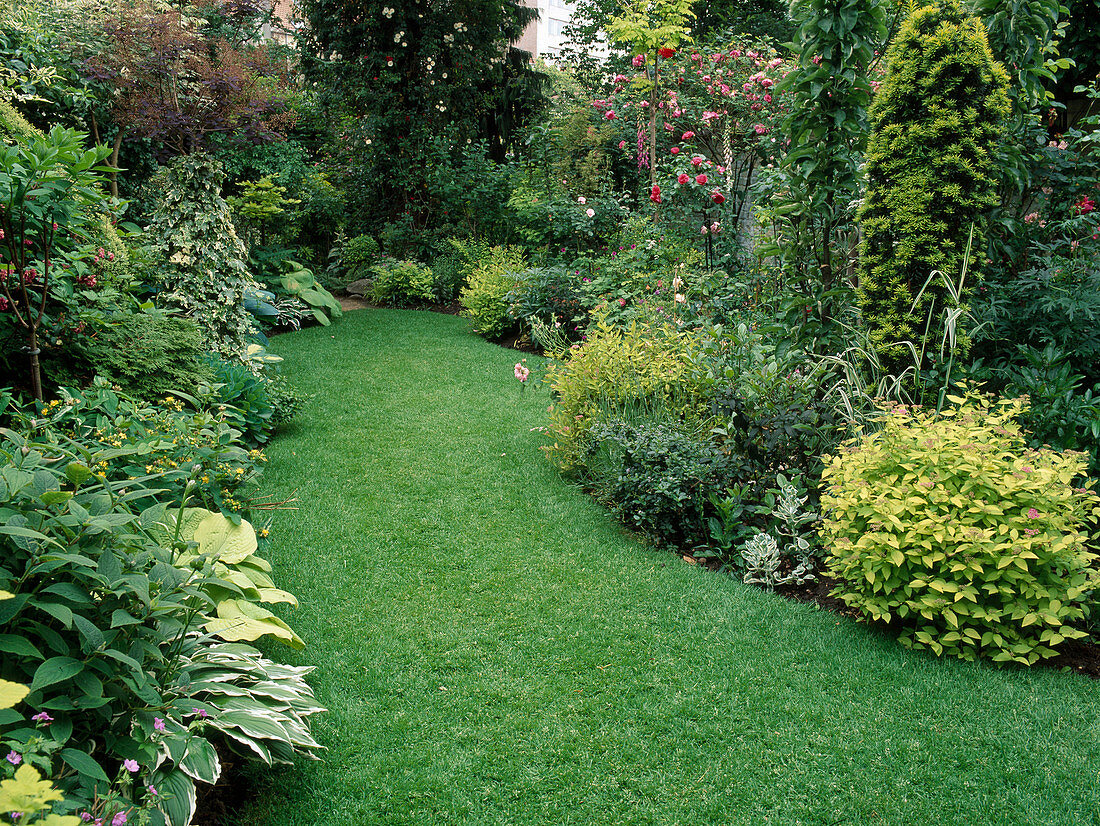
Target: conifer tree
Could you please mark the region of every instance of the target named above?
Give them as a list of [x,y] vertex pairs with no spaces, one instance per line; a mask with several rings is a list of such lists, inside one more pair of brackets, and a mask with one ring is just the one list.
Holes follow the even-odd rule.
[[867,192],[859,216],[862,232],[858,295],[863,321],[885,366],[896,371],[912,363],[904,341],[912,342],[919,353],[934,349],[943,335],[942,318],[947,292],[944,279],[958,285],[972,226],[974,234],[965,289],[975,282],[979,253],[984,250],[981,219],[997,203],[997,144],[1009,109],[1006,72],[993,58],[982,23],[964,12],[957,0],[941,0],[912,12],[887,53],[886,77],[871,108],[871,132],[866,153]]

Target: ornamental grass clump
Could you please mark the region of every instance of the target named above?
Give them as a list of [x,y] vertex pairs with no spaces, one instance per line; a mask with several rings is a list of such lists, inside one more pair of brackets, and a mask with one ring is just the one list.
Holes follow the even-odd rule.
[[958,407],[941,412],[899,406],[885,412],[881,431],[846,441],[835,456],[826,457],[822,503],[825,515],[822,531],[828,552],[827,569],[839,582],[834,594],[871,620],[889,623],[900,629],[902,644],[971,660],[978,657],[1029,664],[1055,655],[1062,641],[1086,636],[1077,626],[1087,617],[1087,599],[1100,585],[1097,556],[1089,550],[1088,523],[1100,516],[1098,497],[1084,484],[1085,454],[1028,449],[1016,419],[1023,409],[1023,400],[994,401],[974,391],[949,399]]

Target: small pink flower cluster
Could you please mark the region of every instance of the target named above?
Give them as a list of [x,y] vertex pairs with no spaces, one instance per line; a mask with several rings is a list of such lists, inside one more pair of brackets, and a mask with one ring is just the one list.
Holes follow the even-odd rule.
[[523,363],[516,363],[514,370],[515,378],[522,383],[527,381],[530,371]]

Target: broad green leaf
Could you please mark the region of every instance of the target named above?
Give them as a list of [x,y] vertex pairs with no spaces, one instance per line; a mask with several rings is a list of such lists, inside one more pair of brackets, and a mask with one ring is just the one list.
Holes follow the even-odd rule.
[[83,752],[72,748],[66,748],[61,750],[61,760],[79,773],[96,781],[101,782],[106,786],[110,786],[110,781],[106,774],[95,759]]
[[72,678],[85,667],[81,662],[71,657],[63,656],[58,656],[49,659],[42,663],[36,670],[31,686],[31,690],[37,690]]

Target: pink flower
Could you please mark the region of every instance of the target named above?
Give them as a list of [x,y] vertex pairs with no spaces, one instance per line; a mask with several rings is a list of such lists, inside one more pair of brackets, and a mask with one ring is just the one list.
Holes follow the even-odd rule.
[[590,218],[594,217],[595,213],[594,209],[590,208],[586,210],[586,215]]
[[721,117],[720,113],[711,111],[704,111],[702,118],[703,122],[708,123]]
[[708,234],[708,228],[706,225],[702,225],[700,229],[700,234],[704,235]]
[[696,167],[700,166],[704,160],[701,156],[694,156],[691,160],[692,165]]
[[680,148],[675,146],[674,146],[670,149],[671,154],[675,155],[680,153]]
[[687,131],[683,133],[682,138],[683,141],[690,141],[695,137],[695,133],[692,131]]
[[521,363],[517,363],[515,366],[514,373],[515,378],[521,382],[526,382],[529,376],[529,369]]
[[755,124],[753,128],[756,134],[759,135],[765,134],[768,130],[766,126],[759,123]]
[[1036,508],[1030,508],[1027,513],[1028,519],[1039,519],[1040,515]]
[[766,94],[763,96],[763,100],[767,103],[768,103],[772,102],[772,98],[771,94]]
[[609,120],[613,120],[617,117],[613,110],[609,110],[604,115],[605,119]]
[[1075,204],[1075,212],[1079,215],[1087,214],[1095,210],[1096,206],[1095,202],[1089,196],[1083,196],[1080,201]]
[[159,717],[154,717],[154,730],[161,732],[166,732],[166,727],[165,723],[163,719]]
[[679,184],[687,184],[690,180],[690,176],[685,173],[681,173],[678,177],[677,180]]
[[126,812],[120,812],[115,814],[111,822],[111,826],[124,826],[127,821],[127,816]]
[[621,150],[625,149],[626,144],[626,140],[621,140],[618,145],[620,149]]
[[11,765],[15,766],[19,765],[22,761],[22,756],[13,750],[12,749],[6,757],[6,759]]
[[36,722],[45,723],[52,722],[53,718],[45,711],[40,712],[40,713],[33,715],[32,719]]
[[704,174],[700,174],[696,176],[695,180],[697,184],[702,185],[707,184],[708,180],[707,176]]
[[124,768],[131,773],[135,773],[139,770],[139,766],[136,760],[130,759],[126,759],[123,764]]
[[643,66],[645,62],[645,55],[640,54],[634,56],[632,60],[632,65],[636,68]]

